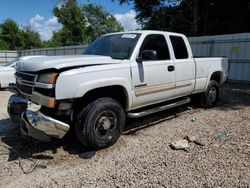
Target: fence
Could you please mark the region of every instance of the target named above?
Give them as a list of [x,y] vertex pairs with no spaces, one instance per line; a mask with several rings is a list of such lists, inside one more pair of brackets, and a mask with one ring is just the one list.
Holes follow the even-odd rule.
[[19,57],[19,52],[17,51],[0,51],[0,63],[5,63],[11,61],[16,58]]
[[83,51],[86,47],[86,45],[78,45],[76,46],[68,46],[62,47],[48,48],[38,49],[26,50],[20,51],[20,56],[40,55],[46,55],[50,56],[61,55],[77,55],[82,54]]
[[[250,82],[250,33],[243,33],[239,34],[223,35],[210,36],[194,37],[190,37],[189,39],[193,52],[195,56],[204,56],[208,57],[223,56],[229,58],[229,79],[235,81]],[[12,59],[20,56],[35,55],[77,55],[81,54],[86,47],[85,45],[81,45],[77,46],[71,46],[50,48],[36,49],[19,51],[0,51],[0,62],[6,62],[12,60]]]
[[196,56],[210,56],[208,57],[224,56],[229,58],[229,79],[235,81],[246,82],[250,82],[250,33],[242,33],[240,34],[220,35],[212,36],[194,37],[190,37],[189,40],[195,57]]
[[10,61],[18,57],[24,56],[41,55],[55,56],[56,55],[77,55],[82,54],[83,51],[86,47],[86,45],[80,45],[76,46],[70,46],[62,47],[48,48],[36,49],[17,51],[0,51],[0,63],[5,63]]

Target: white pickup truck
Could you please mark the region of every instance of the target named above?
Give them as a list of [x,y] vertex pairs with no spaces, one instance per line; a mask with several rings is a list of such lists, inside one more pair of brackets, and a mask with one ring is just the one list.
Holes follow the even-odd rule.
[[23,133],[44,141],[48,141],[52,138],[62,138],[70,129],[75,131],[77,137],[84,146],[95,149],[110,146],[116,142],[123,130],[126,117],[135,118],[172,108],[190,102],[190,97],[195,96],[203,107],[212,107],[216,104],[219,94],[219,85],[226,81],[228,74],[228,58],[194,58],[188,40],[184,35],[176,33],[156,31],[132,31],[108,34],[100,37],[86,48],[83,55],[75,56],[57,56],[33,57],[25,60],[21,58],[17,64],[16,79],[17,94],[9,98],[8,111],[13,120],[21,116],[21,129]]

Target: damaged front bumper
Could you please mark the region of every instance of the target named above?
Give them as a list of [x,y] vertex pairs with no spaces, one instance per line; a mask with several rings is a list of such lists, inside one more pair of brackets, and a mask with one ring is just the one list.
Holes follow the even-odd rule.
[[39,140],[44,141],[50,141],[52,137],[55,138],[63,138],[68,131],[69,131],[70,127],[69,125],[65,123],[50,117],[44,114],[39,111],[33,111],[28,109],[22,114],[21,123],[21,128],[22,134],[27,135]]
[[8,112],[10,116],[13,121],[20,122],[21,127],[21,131],[23,135],[27,135],[39,140],[44,141],[50,141],[52,137],[53,138],[63,138],[68,131],[69,131],[70,127],[69,125],[65,123],[46,115],[39,111],[41,107],[40,105],[35,105],[35,104],[28,101],[28,100],[17,94],[15,94],[10,97],[8,104]]

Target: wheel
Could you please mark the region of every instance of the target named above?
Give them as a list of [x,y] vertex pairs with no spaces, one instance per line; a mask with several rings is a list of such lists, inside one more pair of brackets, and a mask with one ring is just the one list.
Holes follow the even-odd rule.
[[125,114],[122,106],[115,100],[111,98],[105,97],[107,98],[101,98],[96,100],[88,105],[78,114],[75,126],[76,135],[79,140],[85,147],[93,149],[97,149],[107,147],[113,145],[117,140],[120,136],[123,130],[125,123]]
[[213,80],[210,80],[209,84],[206,91],[200,95],[200,105],[205,108],[210,108],[215,106],[219,98],[219,87],[217,82]]

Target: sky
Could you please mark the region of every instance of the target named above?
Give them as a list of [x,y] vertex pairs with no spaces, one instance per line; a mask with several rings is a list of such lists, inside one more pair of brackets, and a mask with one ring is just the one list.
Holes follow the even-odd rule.
[[[52,13],[53,8],[58,4],[58,0],[0,0],[0,23],[2,23],[5,19],[10,18],[17,22],[21,26],[25,26],[30,25],[32,29],[40,34],[42,40],[49,40],[51,37],[53,32],[58,30],[62,27],[58,22],[56,17]],[[132,10],[133,6],[132,4],[126,4],[120,5],[117,0],[111,1],[113,0],[78,0],[78,4],[84,4],[93,3],[102,6],[105,10],[114,15],[117,20],[121,23],[126,30],[133,30],[139,27],[135,19],[135,12]]]

